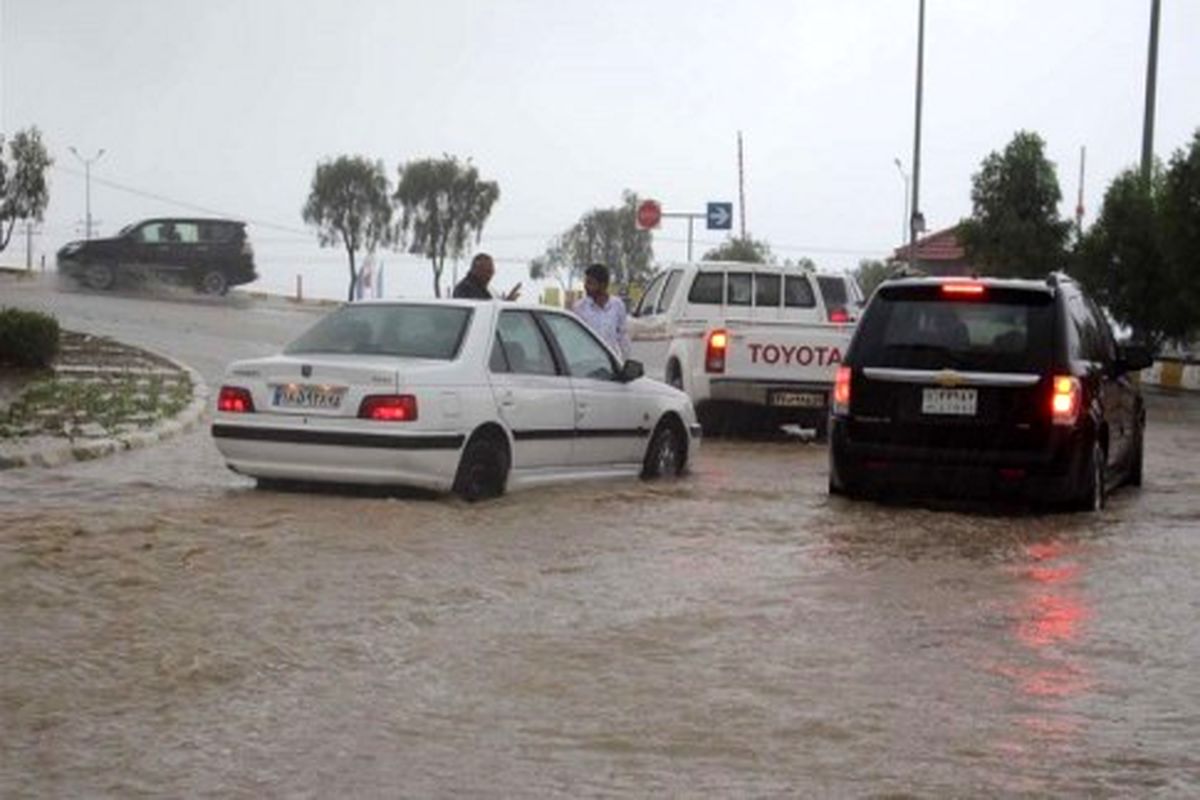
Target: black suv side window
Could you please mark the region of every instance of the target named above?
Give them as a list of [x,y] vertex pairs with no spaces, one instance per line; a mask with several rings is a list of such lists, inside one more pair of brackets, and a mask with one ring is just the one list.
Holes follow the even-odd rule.
[[1068,332],[1073,357],[1083,360],[1102,363],[1108,360],[1104,341],[1099,323],[1079,292],[1068,296],[1066,304],[1068,317],[1070,323]]

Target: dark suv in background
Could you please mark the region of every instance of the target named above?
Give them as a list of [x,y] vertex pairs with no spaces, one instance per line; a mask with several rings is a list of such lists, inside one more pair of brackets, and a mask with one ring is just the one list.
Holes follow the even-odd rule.
[[188,218],[158,218],[127,225],[115,237],[71,242],[57,252],[57,267],[60,272],[96,290],[109,290],[120,280],[130,279],[139,280],[154,279],[189,286],[204,294],[224,295],[230,287],[256,281],[253,253],[242,222],[223,219]]
[[980,499],[1009,496],[1094,510],[1103,506],[1107,492],[1121,483],[1141,485],[1145,412],[1135,373],[1153,363],[1147,349],[1117,344],[1104,314],[1067,275],[1055,274],[1044,281],[1007,279],[903,278],[881,284],[863,315],[835,380],[830,437],[830,493],[852,496],[921,494]]

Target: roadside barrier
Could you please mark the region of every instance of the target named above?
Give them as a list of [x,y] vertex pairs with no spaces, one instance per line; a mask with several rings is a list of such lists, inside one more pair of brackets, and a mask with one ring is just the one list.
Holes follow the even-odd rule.
[[1170,389],[1200,390],[1200,361],[1190,358],[1160,357],[1153,366],[1141,372],[1141,379],[1144,384]]

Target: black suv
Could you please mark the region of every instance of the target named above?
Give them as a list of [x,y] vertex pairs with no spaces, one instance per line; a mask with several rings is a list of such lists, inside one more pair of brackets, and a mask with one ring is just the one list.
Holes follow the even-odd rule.
[[246,235],[244,223],[222,219],[186,218],[158,218],[127,225],[115,237],[71,242],[57,252],[57,267],[60,273],[67,275],[96,290],[109,290],[121,279],[158,279],[190,286],[203,294],[222,295],[232,286],[252,282],[257,278],[252,249]]
[[1123,482],[1141,485],[1146,411],[1134,373],[1153,363],[1147,349],[1116,344],[1106,318],[1075,282],[1061,273],[1042,281],[1009,279],[903,278],[882,283],[864,312],[836,378],[831,418],[829,491],[850,496],[913,493],[979,499],[1010,496],[1096,510],[1103,506],[1107,491]]

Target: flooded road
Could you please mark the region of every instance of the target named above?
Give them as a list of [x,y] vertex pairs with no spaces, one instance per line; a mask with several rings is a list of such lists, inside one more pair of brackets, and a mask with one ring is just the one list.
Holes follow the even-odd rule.
[[[1018,510],[905,508],[828,498],[824,448],[796,442],[708,442],[690,477],[673,483],[618,481],[517,493],[477,507],[449,498],[260,492],[224,469],[204,431],[97,462],[0,474],[0,796],[593,796],[597,795],[828,796],[1196,796],[1200,791],[1200,575],[1200,397],[1151,396],[1145,488],[1117,491],[1103,515],[1022,513]],[[312,321],[302,314],[241,309],[240,339],[223,319],[229,309],[152,302],[141,316],[129,314],[130,299],[50,296],[24,288],[17,304],[55,303],[61,320],[166,351],[198,367],[212,385],[222,364]],[[187,335],[152,331],[138,319],[170,320]]]

